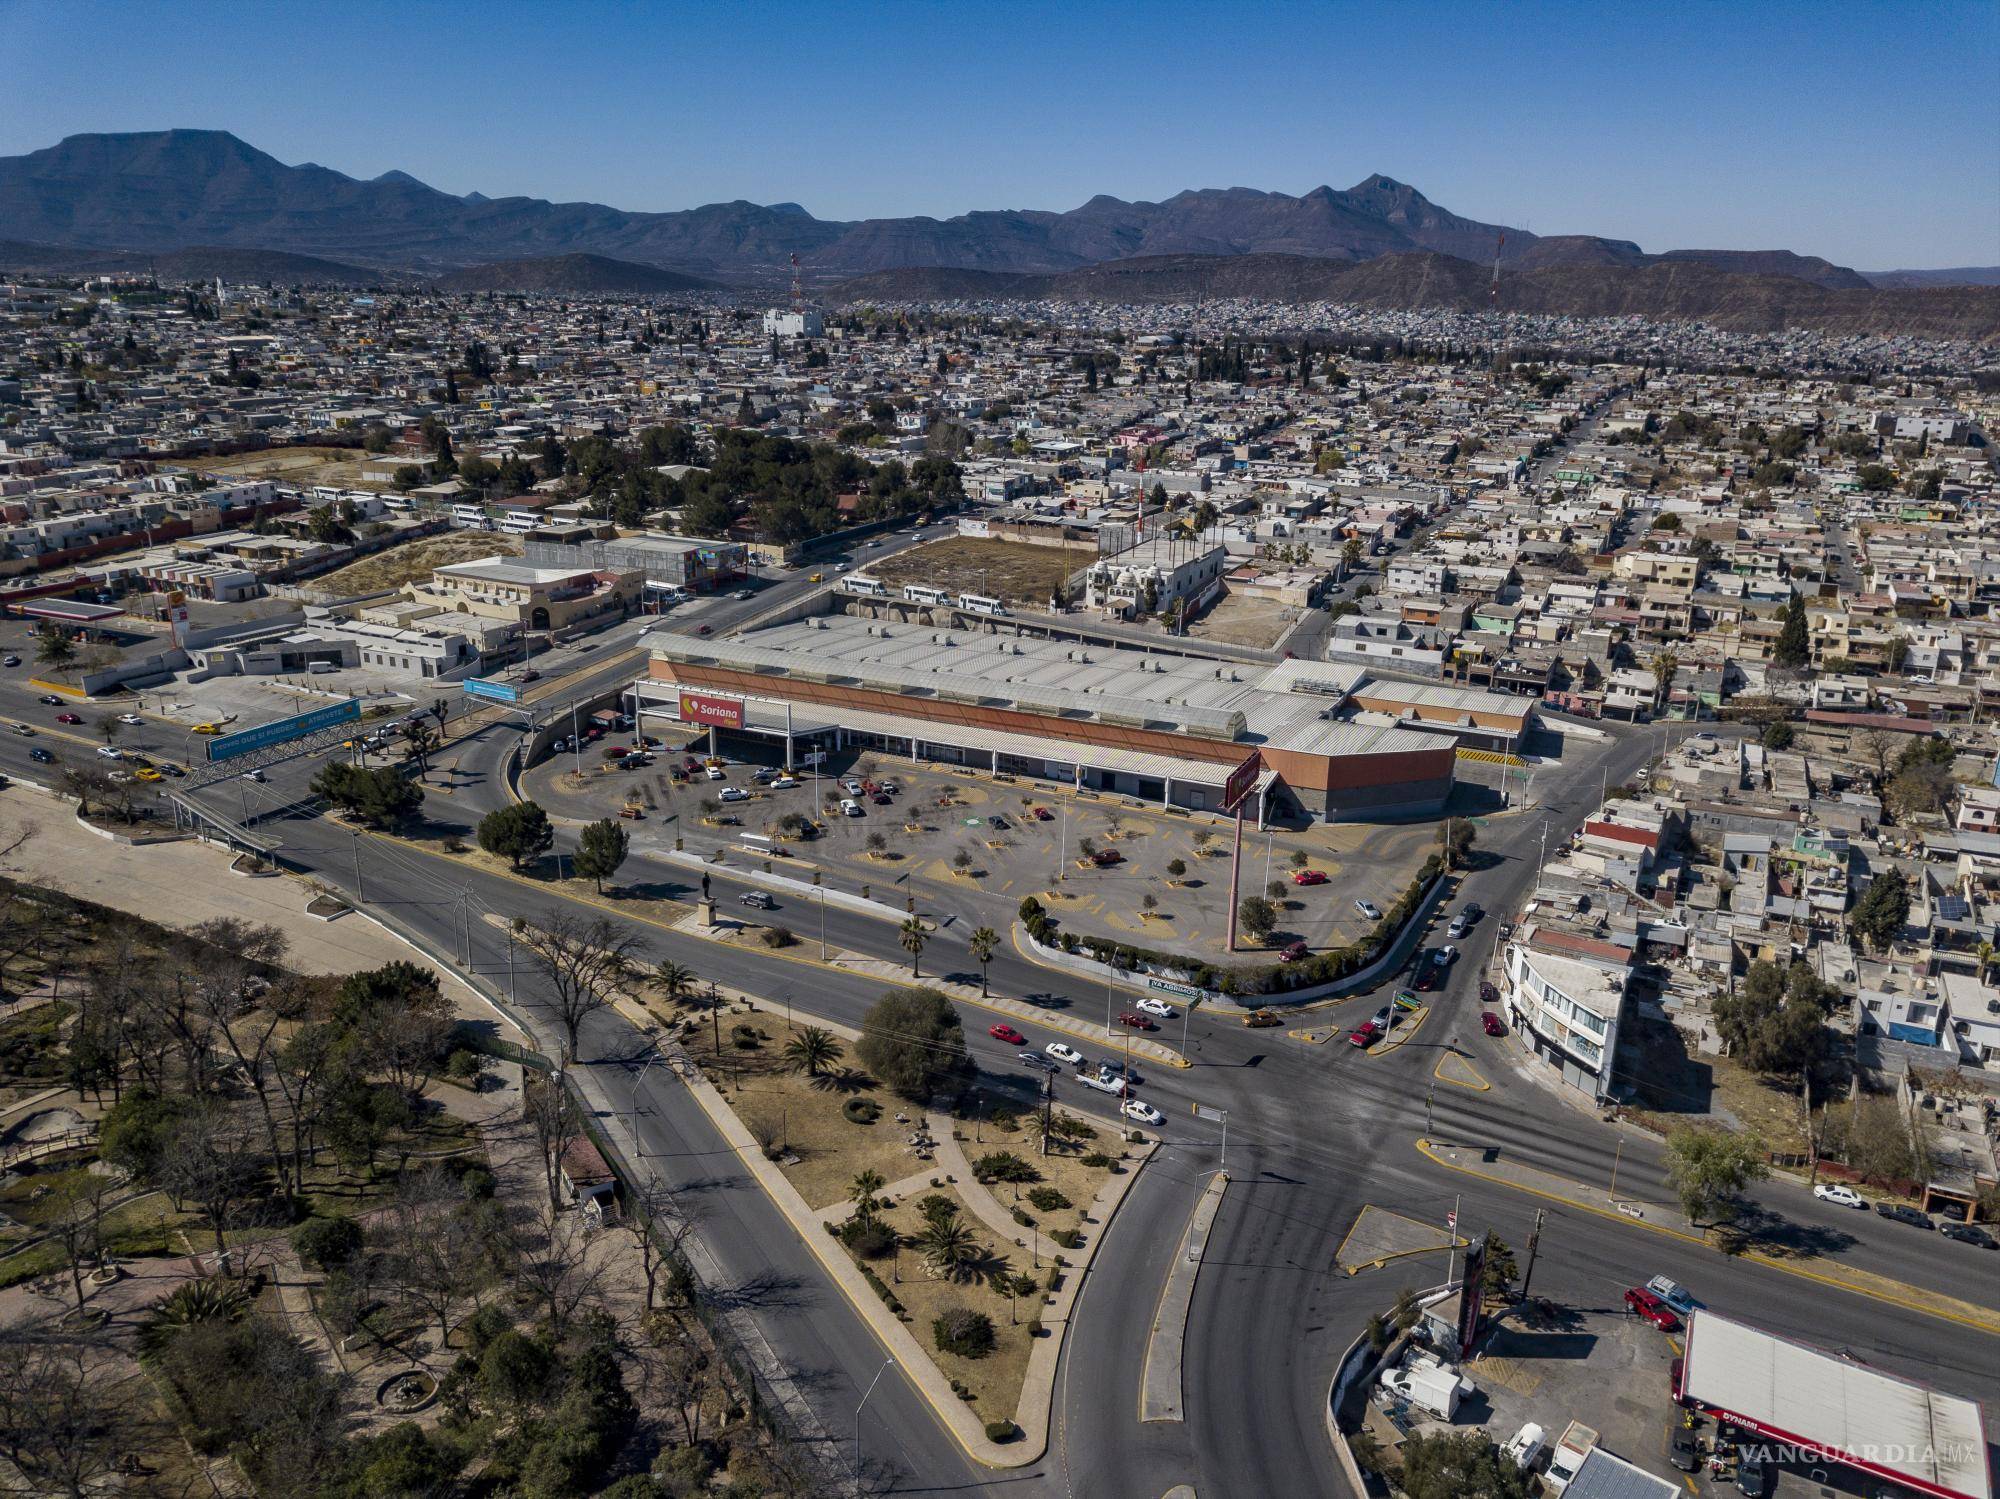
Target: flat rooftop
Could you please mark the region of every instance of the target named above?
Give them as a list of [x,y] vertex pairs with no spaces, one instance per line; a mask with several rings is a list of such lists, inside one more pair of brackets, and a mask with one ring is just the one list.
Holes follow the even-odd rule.
[[525,586],[554,585],[593,571],[590,567],[564,567],[548,568],[536,567],[512,560],[504,555],[497,554],[493,557],[437,566],[432,570],[434,574],[479,581],[508,583]]
[[1434,751],[1438,739],[1417,731],[1330,718],[1363,675],[1356,670],[1293,661],[1267,666],[1038,639],[830,615],[773,626],[741,637],[704,639],[656,633],[650,637],[654,655],[662,659],[886,691],[1171,732],[1323,755]]

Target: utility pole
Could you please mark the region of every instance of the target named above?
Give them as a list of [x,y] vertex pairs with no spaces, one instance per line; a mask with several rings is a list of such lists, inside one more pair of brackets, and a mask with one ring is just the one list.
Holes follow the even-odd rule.
[[359,855],[359,843],[360,833],[358,829],[351,829],[352,847],[357,903],[365,903],[366,898]]
[[1535,1224],[1527,1243],[1527,1261],[1521,1287],[1520,1297],[1523,1302],[1527,1300],[1534,1270],[1538,1248],[1539,1237],[1545,1218],[1545,1210],[1537,1209],[1535,1216]]

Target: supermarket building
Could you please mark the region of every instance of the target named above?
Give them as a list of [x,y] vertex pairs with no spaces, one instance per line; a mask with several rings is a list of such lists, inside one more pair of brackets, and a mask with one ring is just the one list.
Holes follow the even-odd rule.
[[1430,816],[1442,812],[1452,792],[1457,742],[1451,733],[1424,730],[1356,700],[1366,674],[1352,666],[1291,660],[1259,665],[834,614],[801,619],[730,639],[653,634],[649,670],[632,689],[646,731],[683,744],[707,733],[763,740],[792,765],[807,752],[858,748],[1121,794],[1198,811],[1218,809],[1228,775],[1256,751],[1263,764],[1249,810],[1261,822],[1274,818],[1349,820]]

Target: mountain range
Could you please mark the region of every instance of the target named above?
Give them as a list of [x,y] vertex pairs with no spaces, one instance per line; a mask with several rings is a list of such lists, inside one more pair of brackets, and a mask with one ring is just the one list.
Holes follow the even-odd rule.
[[[1448,287],[1452,305],[1479,299],[1498,259],[1505,306],[1578,296],[1577,306],[1702,307],[1719,298],[1749,320],[1829,315],[1872,322],[1901,313],[1901,303],[1868,299],[1872,283],[1858,271],[1790,251],[1674,250],[1651,255],[1630,241],[1583,235],[1543,236],[1450,213],[1410,185],[1376,173],[1346,191],[1323,186],[1299,196],[1238,187],[1184,191],[1157,203],[1100,196],[1066,212],[1015,209],[845,222],[818,219],[795,203],[727,202],[667,213],[630,212],[599,204],[441,192],[398,170],[365,181],[316,164],[288,165],[223,131],[179,129],[146,133],[73,135],[46,149],[0,160],[0,224],[24,252],[88,245],[73,256],[185,254],[207,266],[231,251],[312,257],[323,269],[273,267],[270,279],[362,280],[444,276],[467,288],[579,291],[695,290],[719,282],[752,287],[784,276],[794,254],[815,284],[899,272],[983,272],[1023,278],[1071,278],[1057,294],[1095,295],[1105,286],[1350,284],[1341,271],[1385,259],[1399,263],[1385,280],[1421,297],[1429,283]],[[1741,288],[1715,282],[1716,275],[1806,289]],[[1922,272],[1900,272],[1894,286],[1938,286]],[[643,285],[648,269],[694,279]],[[1828,305],[1805,292],[1855,295]],[[1231,266],[1249,256],[1267,264]]]

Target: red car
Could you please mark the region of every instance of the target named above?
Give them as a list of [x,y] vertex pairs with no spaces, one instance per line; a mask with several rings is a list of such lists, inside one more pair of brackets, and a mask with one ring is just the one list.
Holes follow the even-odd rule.
[[1327,875],[1322,871],[1308,868],[1295,871],[1291,877],[1295,886],[1314,886],[1323,884],[1327,882]]
[[1091,857],[1094,864],[1100,867],[1109,867],[1123,862],[1123,855],[1115,850],[1106,849],[1096,851]]
[[1350,1044],[1356,1047],[1367,1047],[1381,1036],[1381,1029],[1375,1021],[1371,1019],[1355,1029],[1348,1037]]
[[1634,1287],[1627,1290],[1623,1298],[1628,1311],[1645,1319],[1661,1331],[1669,1333],[1679,1332],[1682,1325],[1680,1318],[1655,1294],[1643,1288]]
[[80,715],[72,712],[64,712],[56,716],[56,721],[63,724],[80,725],[84,721]]
[[1035,806],[1033,810],[1033,816],[1040,821],[1053,820],[1054,815],[1046,806]]
[[1304,941],[1294,941],[1283,948],[1279,955],[1279,962],[1286,963],[1300,961],[1308,956],[1310,949]]
[[1025,1045],[1025,1037],[1012,1027],[1003,1023],[989,1027],[989,1036],[1009,1045]]
[[1155,1023],[1142,1013],[1128,1010],[1119,1014],[1118,1019],[1120,1024],[1136,1030],[1150,1031],[1156,1029]]
[[703,624],[698,627],[696,633],[700,636],[708,636],[712,631],[712,627],[707,624]]
[[1430,991],[1436,986],[1437,975],[1435,967],[1427,966],[1414,980],[1413,987],[1419,991]]
[[1506,1026],[1498,1014],[1490,1010],[1481,1012],[1481,1024],[1486,1034],[1490,1036],[1504,1036],[1506,1032]]

